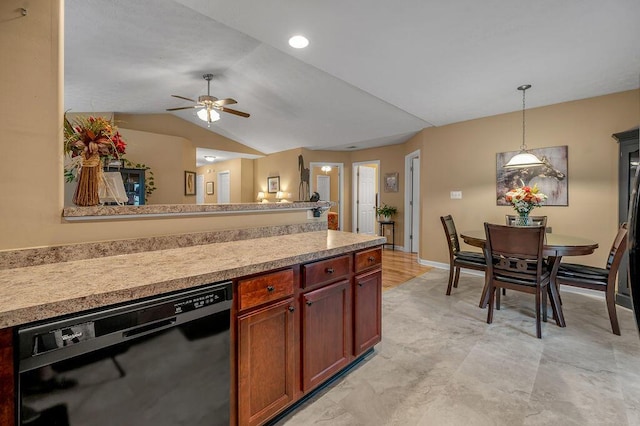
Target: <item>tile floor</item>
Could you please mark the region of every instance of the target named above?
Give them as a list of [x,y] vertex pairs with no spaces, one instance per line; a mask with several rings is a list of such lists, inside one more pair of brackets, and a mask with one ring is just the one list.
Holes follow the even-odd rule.
[[462,274],[459,287],[448,297],[444,295],[448,271],[435,269],[383,294],[383,340],[372,355],[349,374],[328,387],[278,424],[282,426],[313,425],[349,426],[402,425],[510,425],[640,425],[640,340],[630,310],[618,308],[622,337],[611,333],[604,300],[587,294],[562,291],[567,328],[558,328],[552,320],[543,325],[543,339],[535,338],[534,296],[510,291],[502,300],[502,310],[495,313],[493,325],[486,324],[486,311],[477,307],[483,281],[481,277]]

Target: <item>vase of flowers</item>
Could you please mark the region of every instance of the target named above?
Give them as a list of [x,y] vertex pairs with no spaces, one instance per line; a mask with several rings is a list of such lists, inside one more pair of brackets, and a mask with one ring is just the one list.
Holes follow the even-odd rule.
[[393,206],[388,206],[387,204],[383,203],[383,205],[379,207],[376,207],[376,212],[379,217],[380,222],[381,221],[387,221],[387,222],[391,220],[391,217],[397,213],[397,208]]
[[513,189],[507,192],[504,199],[511,204],[518,214],[515,223],[516,226],[531,226],[532,223],[529,214],[533,209],[542,205],[547,198],[547,196],[539,191],[536,184],[532,187],[523,185],[522,187]]
[[122,138],[115,125],[110,121],[102,117],[79,117],[70,122],[65,113],[64,122],[64,153],[71,156],[71,165],[69,169],[65,169],[65,175],[69,181],[78,176],[78,183],[73,198],[73,203],[79,206],[93,206],[99,204],[98,186],[101,184],[103,164],[115,159],[119,159],[126,149],[126,143]]

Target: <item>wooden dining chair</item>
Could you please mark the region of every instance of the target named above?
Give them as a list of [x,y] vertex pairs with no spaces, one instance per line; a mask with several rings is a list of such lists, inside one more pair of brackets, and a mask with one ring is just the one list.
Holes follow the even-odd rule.
[[483,253],[467,251],[461,251],[457,232],[454,221],[451,215],[440,217],[447,239],[449,254],[450,271],[446,295],[451,295],[452,286],[457,288],[461,268],[465,268],[482,271],[486,270],[485,257]]
[[524,227],[515,227],[485,223],[486,245],[487,280],[489,296],[487,323],[492,323],[497,290],[501,288],[535,294],[536,336],[541,339],[542,295],[544,291],[550,292],[550,299],[556,322],[560,325],[559,319],[562,314],[555,286],[550,286],[550,272],[543,256],[545,230],[544,226]]
[[[547,224],[547,216],[529,216],[532,222],[533,226],[546,226]],[[516,218],[519,216],[515,215],[505,215],[506,223],[509,226],[515,226]]]
[[555,281],[559,285],[565,285],[605,292],[605,296],[607,308],[613,333],[617,335],[621,335],[617,316],[615,302],[615,288],[616,278],[620,263],[627,246],[627,232],[628,228],[627,223],[622,223],[613,242],[605,267],[602,268],[570,263],[560,263]]

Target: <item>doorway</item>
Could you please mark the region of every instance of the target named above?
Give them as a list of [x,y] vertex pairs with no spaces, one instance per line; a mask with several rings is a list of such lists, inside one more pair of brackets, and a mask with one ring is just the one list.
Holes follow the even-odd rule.
[[217,176],[218,190],[218,194],[217,203],[230,203],[230,171],[226,171],[218,172]]
[[[338,213],[338,223],[339,229],[343,230],[344,210],[343,196],[344,190],[344,163],[318,162],[310,162],[309,166],[311,175],[310,176],[311,192],[318,192],[321,196],[320,200],[336,201],[338,205],[331,207],[330,211]],[[324,190],[320,191],[323,186],[329,185],[329,191],[328,195],[323,194]],[[327,165],[331,170],[326,169],[322,170]]]
[[420,151],[418,150],[405,156],[405,190],[405,212],[407,212],[404,225],[404,243],[405,251],[416,254],[419,250],[420,222]]
[[376,218],[375,209],[378,204],[379,184],[379,173],[380,163],[378,159],[375,161],[353,163],[353,228],[354,232],[371,235],[376,235]]
[[199,204],[204,204],[205,197],[204,194],[204,175],[200,174],[196,176],[196,204],[201,205]]

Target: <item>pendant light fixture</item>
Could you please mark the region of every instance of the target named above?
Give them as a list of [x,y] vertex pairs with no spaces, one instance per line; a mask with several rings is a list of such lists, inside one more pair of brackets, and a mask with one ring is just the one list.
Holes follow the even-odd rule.
[[517,90],[522,91],[523,106],[522,109],[522,144],[519,152],[508,161],[503,167],[506,168],[519,168],[534,167],[543,165],[542,161],[535,155],[527,151],[525,140],[525,93],[527,89],[531,88],[531,85],[527,85],[518,86]]

